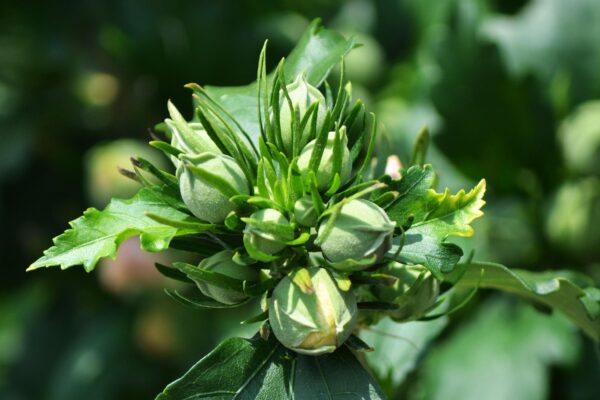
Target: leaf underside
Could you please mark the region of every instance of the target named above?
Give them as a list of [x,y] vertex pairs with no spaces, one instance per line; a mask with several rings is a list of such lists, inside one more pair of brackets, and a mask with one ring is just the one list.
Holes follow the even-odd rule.
[[[495,289],[518,295],[543,304],[560,311],[588,335],[596,341],[600,341],[600,300],[597,289],[590,286],[583,288],[579,286],[571,280],[564,277],[564,271],[555,271],[540,273],[521,270],[511,270],[500,264],[479,262],[461,265],[459,269],[462,275],[458,279],[454,278],[447,279],[457,287],[477,287]],[[579,282],[582,286],[586,284],[585,279],[581,278]]]

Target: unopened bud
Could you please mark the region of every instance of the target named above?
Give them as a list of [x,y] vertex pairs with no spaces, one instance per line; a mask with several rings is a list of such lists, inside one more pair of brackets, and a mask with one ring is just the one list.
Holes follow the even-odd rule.
[[[349,202],[343,206],[330,231],[326,229],[328,218],[321,222],[318,233],[321,248],[324,255],[330,262],[337,263],[350,260],[359,262],[372,259],[372,264],[381,260],[386,251],[391,247],[391,238],[395,225],[389,218],[384,210],[370,201],[362,199],[357,199]],[[369,266],[364,264],[363,269]]]
[[[332,131],[328,135],[326,144],[319,164],[316,173],[318,191],[324,191],[330,186],[335,174],[334,157],[334,148],[336,132]],[[346,127],[342,127],[339,131],[341,142],[341,163],[339,172],[342,185],[347,182],[350,177],[352,169],[352,164],[350,158],[350,153],[347,147]],[[316,144],[316,139],[307,144],[303,149],[298,160],[298,167],[303,175],[308,174],[310,161]]]
[[310,277],[310,284],[301,287],[289,276],[282,279],[275,289],[269,303],[269,321],[273,332],[279,341],[285,346],[299,353],[315,355],[333,352],[337,348],[349,337],[356,325],[357,308],[354,296],[351,291],[344,292],[339,289],[335,281],[325,268],[315,267],[307,270]]
[[[197,176],[185,163],[181,163],[177,170],[177,174],[182,198],[189,210],[199,219],[213,223],[222,223],[228,214],[235,209],[235,205],[231,203],[226,195]],[[233,158],[226,155],[206,152],[195,156],[185,156],[184,158],[189,164],[206,170],[224,179],[241,194],[249,194],[248,183],[242,170]]]

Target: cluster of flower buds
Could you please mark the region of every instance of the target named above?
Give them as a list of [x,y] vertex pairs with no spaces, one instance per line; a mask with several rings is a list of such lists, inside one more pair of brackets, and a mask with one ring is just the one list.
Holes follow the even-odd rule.
[[[364,172],[370,161],[370,147],[374,144],[375,121],[371,130],[365,128],[364,106],[359,101],[350,108],[351,86],[342,84],[336,100],[328,99],[300,73],[289,85],[275,79],[266,106],[259,111],[262,115],[258,146],[240,139],[242,135],[213,108],[199,106],[200,122],[187,122],[169,102],[170,119],[165,121],[171,138],[170,154],[176,168],[181,197],[190,213],[208,226],[209,232],[225,249],[205,258],[196,266],[187,265],[182,271],[195,282],[203,295],[227,306],[242,304],[252,297],[263,297],[262,306],[270,330],[283,345],[299,353],[316,355],[334,351],[367,321],[374,321],[383,313],[399,321],[417,318],[427,312],[435,303],[439,293],[438,282],[423,266],[399,264],[390,254],[394,237],[401,229],[388,215],[374,194],[384,186],[379,180],[365,181]],[[384,304],[383,310],[363,309],[360,304]]]

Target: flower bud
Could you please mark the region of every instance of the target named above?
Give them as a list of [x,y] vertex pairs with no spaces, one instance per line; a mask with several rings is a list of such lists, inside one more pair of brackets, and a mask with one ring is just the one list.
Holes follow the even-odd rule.
[[[252,246],[263,253],[270,255],[277,253],[285,248],[287,242],[293,240],[293,234],[287,235],[276,235],[255,224],[248,222],[245,227],[244,234]],[[254,213],[250,216],[250,220],[254,220],[262,222],[285,225],[289,226],[289,221],[282,213],[274,209],[263,209]]]
[[[318,191],[325,191],[331,183],[334,177],[334,147],[336,132],[331,130],[328,135],[326,144],[318,167],[316,172],[317,182]],[[350,157],[350,153],[347,147],[347,143],[346,128],[343,126],[339,131],[341,138],[341,142],[342,152],[340,176],[342,184],[346,183],[350,177],[352,168]],[[316,139],[308,143],[302,150],[298,160],[298,167],[303,175],[308,174],[310,161],[316,143]]]
[[[317,122],[316,127],[317,133],[321,130],[326,113],[326,102],[324,97],[320,91],[306,81],[303,74],[299,74],[293,83],[287,85],[286,88],[291,101],[292,109],[282,89],[279,94],[280,122],[280,129],[284,153],[291,154],[293,139],[292,117],[296,108],[299,110],[299,116],[298,126],[305,115],[307,110],[313,103],[318,102],[318,109],[316,113]],[[306,144],[315,114],[313,112],[301,134],[299,145],[300,149]]]
[[[199,267],[209,271],[215,272],[235,279],[253,282],[257,282],[259,278],[259,273],[256,269],[249,266],[241,265],[236,263],[232,260],[233,252],[226,250],[215,254],[201,261]],[[196,285],[203,294],[225,304],[236,304],[245,300],[249,297],[243,293],[231,289],[227,289],[202,281],[197,281]]]
[[[165,123],[169,129],[171,134],[171,145],[180,150],[187,155],[196,155],[204,152],[221,153],[218,147],[209,136],[200,123],[187,122],[174,105],[169,100],[168,108],[171,119],[166,119]],[[181,162],[177,157],[171,156],[171,160],[177,169]]]
[[[197,176],[187,167],[186,163],[181,163],[177,170],[177,176],[179,183],[182,199],[192,214],[202,220],[214,223],[221,223],[231,211],[235,210],[235,205],[229,201],[228,197],[222,193],[216,188],[210,185]],[[224,179],[241,194],[249,194],[248,183],[242,170],[233,158],[225,155],[206,152],[198,155],[188,156],[179,156],[191,165],[204,169]]]
[[169,126],[172,135],[171,140],[171,145],[177,148],[187,154],[199,154],[203,152],[222,153],[214,143],[200,123],[188,123],[190,131],[183,133],[170,121],[166,124]]
[[379,270],[381,273],[393,276],[398,279],[394,284],[389,286],[383,285],[378,285],[374,287],[373,292],[380,301],[397,304],[399,308],[387,312],[390,317],[397,321],[404,321],[418,318],[430,309],[435,303],[439,294],[439,282],[436,280],[428,269],[420,265],[407,265],[396,262],[391,262]]
[[339,263],[349,260],[359,262],[373,259],[371,263],[353,269],[362,269],[382,259],[385,253],[391,246],[391,238],[395,225],[389,218],[383,209],[371,202],[363,199],[357,199],[346,203],[341,210],[331,229],[327,232],[327,218],[320,224],[317,240],[325,257],[332,263]]
[[283,278],[276,287],[269,301],[269,320],[272,330],[276,337],[284,346],[299,353],[317,355],[332,352],[344,342],[352,332],[356,325],[357,308],[355,299],[352,291],[343,292],[338,287],[335,281],[325,268],[315,267],[305,270],[310,278],[310,283],[303,281],[301,287],[290,275]]
[[297,200],[294,206],[294,215],[297,222],[302,225],[308,227],[315,226],[317,222],[317,214],[314,208],[313,201],[311,196],[307,195]]

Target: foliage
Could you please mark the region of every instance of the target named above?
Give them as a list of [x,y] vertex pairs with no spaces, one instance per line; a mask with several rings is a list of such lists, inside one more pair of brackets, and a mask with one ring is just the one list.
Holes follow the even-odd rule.
[[249,340],[237,338],[229,339],[223,342],[195,365],[183,377],[167,386],[157,400],[215,398],[331,398],[356,398],[383,399],[382,394],[373,378],[366,372],[348,349],[342,348],[330,355],[318,357],[299,355],[287,350],[273,338],[267,341],[257,337]]
[[[222,225],[211,226],[189,214],[175,192],[163,197],[174,182],[172,176],[145,168],[145,172],[163,179],[166,186],[161,188],[146,185],[138,195],[144,198],[141,203],[150,202],[145,193],[158,193],[159,202],[169,204],[147,214],[141,207],[130,206],[130,202],[115,201],[104,211],[90,210],[71,224],[73,228],[56,239],[55,246],[31,267],[57,265],[64,268],[81,263],[90,271],[100,257],[114,256],[118,246],[127,236],[140,235],[144,250],[164,250],[171,242],[175,248],[179,243],[174,238],[182,236],[196,246],[203,257],[212,254],[204,249],[212,234],[221,235],[229,230],[239,232],[245,224],[252,224],[276,241],[284,242],[292,252],[311,242],[310,233],[291,225],[294,234],[287,239],[290,230],[286,224],[251,220],[250,211],[273,207],[289,213],[295,197],[285,191],[298,183],[303,194],[308,191],[317,209],[331,220],[336,218],[336,204],[342,204],[345,198],[356,195],[335,178],[325,194],[310,188],[310,174],[306,177],[282,160],[282,156],[293,162],[293,155],[277,153],[270,145],[277,144],[277,127],[268,128],[269,111],[260,106],[274,104],[271,97],[282,96],[276,90],[281,84],[293,81],[294,57],[290,56],[277,72],[266,76],[264,63],[257,83],[243,88],[194,88],[197,109],[192,124],[201,124],[219,149],[232,157],[243,166],[246,176],[257,181],[259,196],[231,198],[244,211],[229,215]],[[580,287],[568,280],[530,276],[521,271],[511,272],[503,267],[469,263],[455,268],[463,252],[451,237],[472,235],[471,221],[482,213],[484,182],[470,192],[459,191],[455,196],[448,189],[439,193],[433,189],[435,180],[432,167],[428,165],[418,165],[402,171],[400,179],[379,178],[383,185],[369,189],[369,179],[377,176],[359,166],[372,155],[371,148],[353,138],[349,141],[353,151],[354,171],[361,171],[353,177],[352,185],[365,184],[362,188],[372,190],[361,195],[384,208],[397,227],[393,245],[385,257],[410,264],[422,264],[439,279],[444,279],[453,284],[470,288],[487,287],[513,292],[556,307],[567,314],[591,336],[597,336],[597,292],[586,280],[573,279]],[[253,245],[245,245],[224,235],[227,248],[236,249],[237,262],[253,265],[251,258],[263,265],[294,257],[294,253],[270,254]],[[229,290],[233,287],[253,297],[271,290],[275,282],[266,279],[264,286],[229,279],[216,273],[200,272],[204,282]],[[347,270],[360,271],[364,266],[360,264],[336,265],[330,263],[327,267],[344,273],[335,276],[342,291],[348,278],[354,287],[367,287],[359,280],[382,279],[369,271],[348,275]],[[340,41],[329,50],[336,57],[323,58],[323,63],[309,79],[315,85],[319,85],[335,63],[354,46],[352,42]],[[341,37],[312,25],[294,54],[302,54],[317,38],[331,44]],[[372,324],[384,315],[386,304],[377,304],[371,293],[363,293],[364,307],[374,307]],[[210,182],[224,192],[229,190],[227,185],[205,171],[191,169],[198,178]],[[325,85],[330,105],[349,94],[340,87],[336,97]],[[414,189],[410,180],[418,175],[426,175],[432,181]],[[129,226],[121,214],[132,209],[137,222]],[[211,307],[218,306],[212,299],[206,298],[192,304]],[[185,276],[177,275],[177,269],[166,270],[161,270],[171,277],[186,280]],[[291,172],[282,180],[278,171],[286,164]],[[145,183],[142,174],[135,167],[131,176]],[[184,272],[192,264],[173,264]],[[337,170],[340,158],[334,151],[333,164]],[[103,232],[92,232],[99,220]],[[182,294],[178,299],[190,299],[186,289]],[[436,312],[449,312],[433,309],[429,317],[437,317]],[[319,73],[324,75],[319,82],[313,80]],[[314,136],[317,143],[322,135],[315,131]],[[264,158],[255,163],[252,158],[257,155]],[[334,355],[348,350],[343,346]],[[197,235],[204,231],[210,231],[211,235]],[[339,114],[349,116],[348,108]],[[111,227],[110,220],[121,221]],[[451,297],[443,294],[440,301]],[[259,314],[253,321],[262,321]],[[277,167],[270,170],[269,163]],[[171,149],[164,144],[161,149]],[[322,355],[322,360],[332,356]]]
[[[76,265],[84,265],[87,271],[92,271],[101,257],[115,257],[118,246],[129,237],[139,234],[142,249],[155,252],[165,250],[174,236],[187,235],[204,230],[207,225],[181,210],[182,204],[181,200],[169,193],[165,187],[142,188],[131,200],[113,200],[105,210],[99,211],[93,208],[88,209],[81,218],[71,222],[72,228],[53,240],[55,245],[45,252],[44,256],[30,266],[31,270],[43,267],[58,265],[63,269]],[[160,222],[166,220],[178,223],[178,227],[166,225]]]

